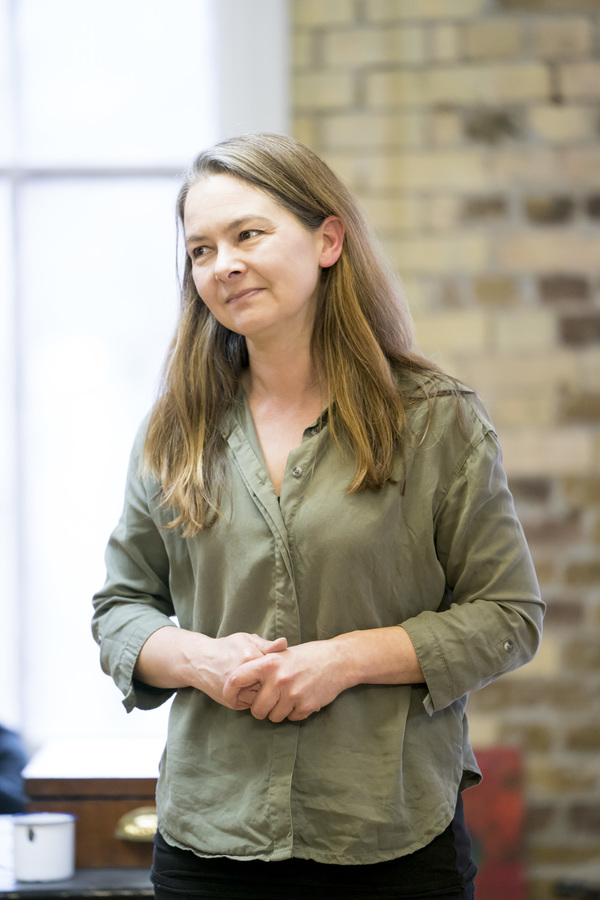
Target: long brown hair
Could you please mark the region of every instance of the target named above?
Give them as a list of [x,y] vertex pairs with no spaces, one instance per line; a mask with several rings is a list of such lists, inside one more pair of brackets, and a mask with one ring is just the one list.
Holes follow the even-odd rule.
[[[405,439],[406,399],[398,387],[399,372],[411,373],[413,383],[425,383],[437,367],[414,351],[411,317],[398,279],[353,194],[324,161],[307,146],[287,136],[263,133],[239,136],[223,142],[199,154],[186,175],[177,199],[177,216],[182,227],[189,188],[206,175],[228,174],[265,192],[313,231],[329,216],[338,216],[346,227],[342,255],[332,267],[322,270],[312,341],[312,358],[328,384],[329,423],[338,446],[351,448],[357,465],[347,491],[378,490],[391,479],[396,457]],[[220,430],[225,413],[234,403],[242,370],[248,363],[245,338],[221,325],[206,308],[193,283],[191,260],[187,256],[181,280],[181,306],[177,328],[165,362],[161,392],[151,414],[144,449],[145,466],[161,481],[162,503],[176,514],[169,527],[182,526],[185,537],[211,527],[219,515],[226,478],[224,443]]]

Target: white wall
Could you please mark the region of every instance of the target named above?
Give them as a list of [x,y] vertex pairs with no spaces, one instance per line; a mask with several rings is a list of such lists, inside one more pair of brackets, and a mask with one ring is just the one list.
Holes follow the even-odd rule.
[[246,130],[287,131],[287,2],[278,0],[106,0],[100,5],[87,0],[0,0],[0,119],[12,126],[0,131],[0,417],[5,426],[0,448],[0,562],[4,585],[0,597],[0,720],[21,730],[30,750],[53,738],[163,734],[166,711],[125,715],[116,688],[99,670],[97,647],[90,636],[91,595],[104,582],[103,549],[120,510],[129,448],[138,423],[153,399],[158,372],[174,323],[176,305],[174,202],[180,173],[199,149],[227,135]]

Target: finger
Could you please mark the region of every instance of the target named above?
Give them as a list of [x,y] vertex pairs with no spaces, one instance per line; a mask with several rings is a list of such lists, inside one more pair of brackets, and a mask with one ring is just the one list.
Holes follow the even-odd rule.
[[268,640],[256,634],[252,634],[251,637],[255,645],[260,652],[264,654],[275,652],[279,652],[287,648],[287,640],[285,637],[281,637],[274,640]]
[[259,658],[243,663],[234,670],[229,676],[224,685],[223,693],[232,691],[237,694],[243,688],[251,687],[257,682],[263,682],[263,662],[264,656]]
[[273,708],[267,717],[273,722],[281,722],[285,719],[292,721],[301,721],[306,719],[314,713],[319,711],[320,708],[308,708],[302,705],[298,705],[290,700],[285,701],[281,696],[279,701]]
[[239,691],[237,695],[237,699],[239,703],[243,703],[248,706],[252,704],[256,698],[256,695],[261,686],[259,682],[257,682],[249,688],[245,688]]
[[[254,718],[262,720],[268,717],[271,718],[271,714],[278,704],[280,699],[279,694],[272,689],[263,685],[257,694],[250,708],[250,710]],[[285,714],[279,719],[271,719],[271,721],[283,721]]]
[[316,712],[320,711],[320,707],[313,710],[303,711],[293,708],[290,712],[287,717],[291,721],[300,721],[306,719],[311,715]]
[[249,709],[254,701],[256,694],[260,688],[260,683],[257,682],[256,684],[248,688],[243,689],[225,699],[230,708],[237,710],[245,710]]
[[274,723],[280,723],[287,719],[292,719],[292,713],[294,712],[294,708],[288,705],[278,704],[268,713],[268,719]]
[[240,698],[247,691],[257,692],[260,688],[262,684],[255,674],[248,673],[246,678],[244,672],[241,673],[241,679],[235,677],[242,667],[240,667],[232,673],[225,682],[222,689],[222,694],[226,704],[234,708],[238,708],[237,703]]
[[285,637],[281,637],[271,642],[271,646],[269,648],[265,653],[270,653],[281,652],[287,648],[287,640]]

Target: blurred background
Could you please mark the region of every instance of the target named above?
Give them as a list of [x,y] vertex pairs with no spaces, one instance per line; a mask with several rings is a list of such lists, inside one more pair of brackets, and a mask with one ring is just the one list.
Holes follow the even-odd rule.
[[0,422],[0,548],[1,558],[0,721],[20,731],[30,753],[52,738],[163,736],[166,710],[125,715],[115,688],[101,672],[89,628],[91,594],[103,583],[105,542],[120,512],[128,453],[138,423],[151,403],[177,308],[174,202],[180,174],[199,148],[234,133],[264,129],[291,133],[317,150],[358,194],[405,283],[421,349],[480,393],[497,425],[510,483],[549,607],[543,645],[533,664],[472,696],[469,708],[473,744],[480,749],[508,746],[519,750],[526,810],[525,839],[531,897],[543,900],[558,877],[600,882],[600,0],[144,0],[0,0]]

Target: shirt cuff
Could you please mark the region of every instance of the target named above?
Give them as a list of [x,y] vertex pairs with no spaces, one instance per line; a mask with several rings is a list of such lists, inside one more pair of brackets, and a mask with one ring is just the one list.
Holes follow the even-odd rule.
[[127,712],[131,712],[135,708],[146,710],[157,708],[169,699],[174,693],[174,689],[157,688],[146,684],[134,678],[133,672],[140,652],[147,639],[156,631],[164,627],[177,627],[169,618],[161,616],[160,620],[156,619],[152,624],[148,623],[143,630],[136,630],[124,647],[120,643],[116,645],[107,638],[102,644],[102,652],[106,659],[117,658],[114,667],[114,681],[123,694],[123,704]]

